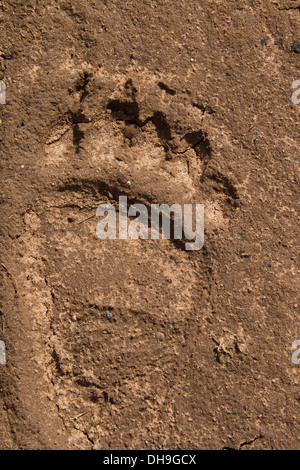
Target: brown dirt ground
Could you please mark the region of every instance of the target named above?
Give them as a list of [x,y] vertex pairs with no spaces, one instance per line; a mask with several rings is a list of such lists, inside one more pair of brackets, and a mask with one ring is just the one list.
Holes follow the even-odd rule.
[[[292,344],[298,337],[299,301],[297,297],[298,249],[299,107],[292,103],[292,82],[299,79],[299,53],[290,49],[300,32],[300,0],[181,1],[177,0],[85,0],[9,1],[0,2],[0,76],[7,86],[7,105],[0,105],[1,197],[0,337],[7,345],[7,366],[0,366],[0,449],[299,449],[299,367],[291,362]],[[96,207],[103,201],[117,202],[119,195],[127,195],[130,202],[159,203],[204,203],[206,217],[204,250],[189,253],[172,241],[100,241],[96,236]],[[104,316],[107,307],[114,314],[111,322]]]

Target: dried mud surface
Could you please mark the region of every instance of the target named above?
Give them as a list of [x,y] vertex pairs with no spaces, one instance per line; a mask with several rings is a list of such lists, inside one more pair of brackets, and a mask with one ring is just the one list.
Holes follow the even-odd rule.
[[[7,344],[7,365],[0,367],[0,449],[299,449],[299,367],[291,362],[293,340],[298,339],[299,300],[298,291],[299,105],[292,104],[292,84],[299,76],[299,53],[291,48],[300,31],[300,0],[185,1],[170,0],[25,1],[0,2],[0,77],[7,86],[7,105],[0,105],[1,198],[0,337]],[[205,245],[201,251],[189,252],[173,240],[99,240],[96,235],[96,207],[105,201],[117,205],[119,195],[127,195],[129,203],[201,203],[205,205]],[[110,321],[104,313],[107,309],[114,315]]]

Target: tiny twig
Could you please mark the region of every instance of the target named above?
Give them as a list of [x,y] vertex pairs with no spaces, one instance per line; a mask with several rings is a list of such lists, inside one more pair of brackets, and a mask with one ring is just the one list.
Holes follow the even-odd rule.
[[84,412],[80,414],[75,417],[70,419],[70,421],[74,421],[87,414],[91,412],[91,410]]
[[254,144],[256,144],[256,141],[260,138],[260,134],[257,134],[253,140]]
[[83,223],[84,222],[93,218],[93,216],[94,218],[96,214],[94,214],[84,219],[77,223],[78,225]]

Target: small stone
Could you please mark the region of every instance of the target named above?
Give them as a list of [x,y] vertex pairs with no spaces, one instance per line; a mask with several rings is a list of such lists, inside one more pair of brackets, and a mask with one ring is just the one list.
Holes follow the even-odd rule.
[[292,52],[296,53],[300,53],[300,41],[299,39],[295,39],[291,47]]
[[157,337],[160,341],[164,341],[165,340],[165,336],[164,333],[160,332],[157,333]]
[[101,450],[101,445],[98,443],[93,446],[93,450],[97,451]]
[[107,318],[107,319],[111,321],[113,317],[112,313],[107,310],[105,313]]
[[130,140],[131,140],[137,136],[138,131],[137,127],[133,124],[129,125],[126,125],[123,132],[125,137]]
[[2,341],[0,341],[0,365],[5,365],[6,363],[6,347],[4,342]]

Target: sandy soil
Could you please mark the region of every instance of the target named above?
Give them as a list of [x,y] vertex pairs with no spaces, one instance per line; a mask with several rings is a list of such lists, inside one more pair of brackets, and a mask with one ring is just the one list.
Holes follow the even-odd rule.
[[[298,285],[299,105],[292,103],[293,81],[299,80],[300,0],[181,1],[177,0],[85,0],[5,1],[0,3],[0,78],[6,83],[6,105],[0,105],[1,198],[0,338],[7,346],[7,365],[0,365],[0,449],[299,449],[299,366],[292,363],[293,342],[300,338]],[[99,240],[96,235],[96,207],[105,201],[117,205],[119,195],[127,195],[129,203],[205,204],[205,245],[201,251],[188,252],[174,240]]]

